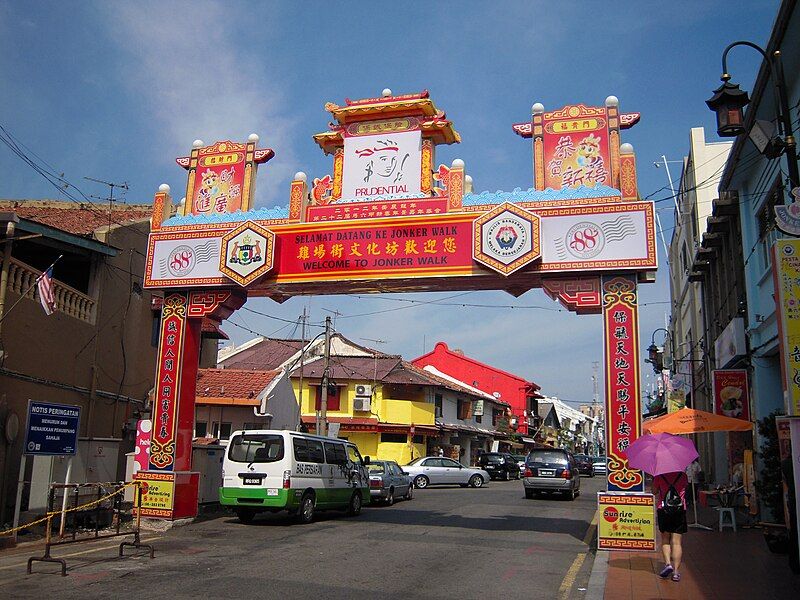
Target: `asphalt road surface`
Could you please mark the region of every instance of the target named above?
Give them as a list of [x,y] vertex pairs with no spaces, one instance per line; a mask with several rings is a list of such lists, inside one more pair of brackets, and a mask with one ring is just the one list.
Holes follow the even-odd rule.
[[33,575],[25,575],[26,557],[42,553],[39,547],[0,552],[0,598],[96,598],[243,598],[388,599],[583,598],[594,558],[596,495],[605,478],[582,478],[582,494],[574,501],[553,497],[525,500],[521,481],[493,482],[481,489],[451,487],[416,490],[412,501],[399,501],[393,506],[371,506],[352,519],[336,512],[320,513],[311,525],[293,524],[285,514],[262,514],[250,525],[242,525],[234,515],[221,514],[163,533],[147,533],[156,549],[155,560],[143,555],[117,558],[117,548],[106,541],[55,548],[52,555],[67,559],[68,576],[61,578],[58,566],[35,562]]

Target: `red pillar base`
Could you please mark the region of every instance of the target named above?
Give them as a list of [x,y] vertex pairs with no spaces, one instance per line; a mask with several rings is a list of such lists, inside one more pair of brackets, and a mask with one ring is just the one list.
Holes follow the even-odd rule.
[[182,471],[174,472],[148,471],[140,471],[133,476],[135,480],[143,482],[141,489],[141,505],[138,509],[143,517],[154,517],[172,520],[197,517],[198,509],[198,498],[199,472]]

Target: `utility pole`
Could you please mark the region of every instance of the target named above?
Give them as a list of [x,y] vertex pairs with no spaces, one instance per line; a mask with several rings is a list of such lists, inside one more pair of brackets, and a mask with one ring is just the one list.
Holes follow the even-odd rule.
[[325,324],[324,366],[321,389],[321,397],[320,426],[317,433],[320,435],[327,436],[328,430],[327,412],[328,388],[330,373],[330,353],[331,331],[331,317],[327,315]]
[[302,411],[303,389],[303,382],[304,356],[306,348],[306,319],[307,317],[305,305],[303,308],[303,313],[301,318],[302,322],[301,334],[302,340],[300,362],[299,393],[298,391],[298,407],[300,416],[298,428],[302,422]]
[[593,452],[597,452],[599,445],[599,430],[600,420],[597,407],[598,401],[598,379],[599,361],[593,361],[593,373],[592,377],[593,385],[593,399],[591,412],[591,416],[596,420],[595,423],[594,433],[592,442]]

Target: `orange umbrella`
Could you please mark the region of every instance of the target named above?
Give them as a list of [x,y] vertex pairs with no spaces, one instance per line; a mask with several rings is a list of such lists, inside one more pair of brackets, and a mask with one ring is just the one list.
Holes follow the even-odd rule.
[[712,431],[749,431],[754,426],[751,422],[719,415],[689,408],[684,408],[677,411],[642,423],[642,432],[647,434],[658,433],[685,434]]

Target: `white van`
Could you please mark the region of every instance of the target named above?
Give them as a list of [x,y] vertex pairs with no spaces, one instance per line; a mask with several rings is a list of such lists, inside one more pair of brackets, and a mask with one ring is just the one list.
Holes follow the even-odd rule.
[[363,504],[369,503],[370,495],[367,467],[369,457],[363,460],[356,446],[346,441],[287,430],[249,430],[234,432],[231,437],[223,465],[223,482],[219,491],[220,503],[234,508],[240,520],[245,523],[250,522],[258,512],[286,510],[304,524],[311,522],[316,509],[346,509],[351,516],[359,514]]

